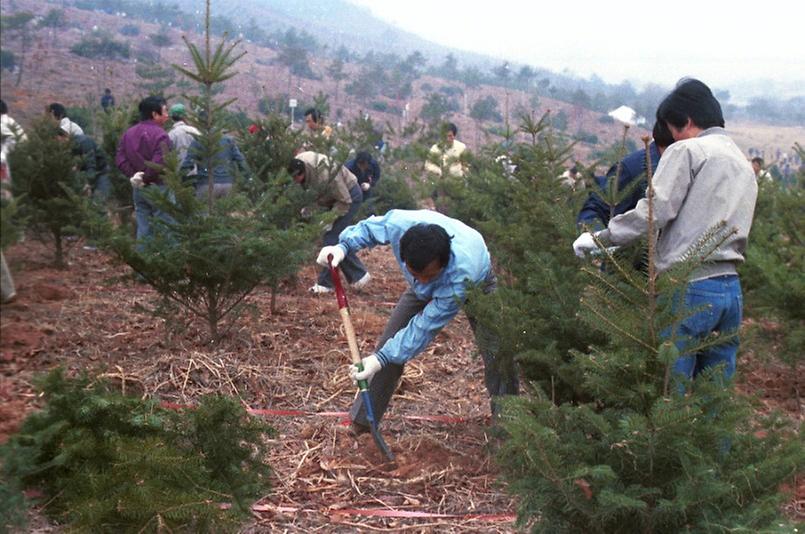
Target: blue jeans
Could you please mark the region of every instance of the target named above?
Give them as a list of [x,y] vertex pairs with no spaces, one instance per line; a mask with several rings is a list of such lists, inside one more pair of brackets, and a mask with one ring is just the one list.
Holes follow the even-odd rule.
[[158,218],[167,222],[173,222],[173,219],[166,213],[159,209],[145,196],[144,192],[152,190],[155,188],[163,192],[167,190],[167,186],[163,185],[150,185],[143,188],[133,188],[133,201],[135,210],[136,222],[137,251],[143,251],[143,241],[152,235],[151,225],[151,218]]
[[691,353],[687,351],[688,347],[696,344],[715,331],[728,336],[736,333],[741,323],[743,302],[740,282],[737,275],[727,275],[692,282],[688,284],[685,295],[685,307],[689,310],[698,310],[679,324],[676,330],[676,345],[681,355],[674,365],[673,370],[676,374],[681,375],[688,379],[694,378],[705,369],[720,364],[724,365],[723,376],[726,380],[732,377],[736,368],[736,356],[739,343],[737,335],[720,344],[708,347],[699,352]]
[[97,177],[95,183],[92,187],[92,195],[95,200],[104,203],[108,201],[112,193],[112,185],[109,176],[105,174],[102,174]]

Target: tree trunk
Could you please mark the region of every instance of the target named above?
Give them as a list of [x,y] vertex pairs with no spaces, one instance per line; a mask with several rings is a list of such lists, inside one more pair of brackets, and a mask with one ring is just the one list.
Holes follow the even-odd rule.
[[58,269],[65,269],[66,265],[64,261],[63,246],[63,236],[60,229],[54,229],[53,234],[55,245],[55,251],[54,266]]
[[272,315],[278,314],[277,313],[276,305],[277,295],[277,286],[275,283],[271,288],[271,293],[270,310]]
[[27,33],[23,32],[21,39],[21,47],[18,70],[15,86],[19,86],[22,78],[25,55],[27,48],[28,42],[27,44],[28,38]]

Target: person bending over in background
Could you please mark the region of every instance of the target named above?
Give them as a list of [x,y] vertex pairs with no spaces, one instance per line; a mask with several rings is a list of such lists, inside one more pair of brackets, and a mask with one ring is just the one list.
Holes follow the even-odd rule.
[[[323,246],[338,244],[338,235],[351,223],[363,200],[363,196],[356,177],[343,165],[335,171],[329,158],[325,155],[310,151],[299,153],[291,160],[287,169],[294,181],[307,189],[313,189],[317,194],[316,203],[335,212],[340,216],[325,231],[323,238]],[[367,285],[371,278],[365,267],[353,251],[344,258],[342,269],[347,280],[354,288],[361,288]],[[329,269],[323,268],[319,274],[317,282],[309,290],[314,293],[332,293],[334,285]]]

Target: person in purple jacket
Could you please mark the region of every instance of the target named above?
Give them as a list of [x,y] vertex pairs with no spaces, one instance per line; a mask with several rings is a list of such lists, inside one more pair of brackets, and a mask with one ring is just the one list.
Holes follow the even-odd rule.
[[137,229],[137,239],[142,247],[142,240],[151,235],[150,218],[157,217],[167,221],[170,217],[156,207],[143,193],[145,188],[157,188],[162,189],[166,188],[160,176],[165,155],[171,150],[171,141],[163,126],[168,119],[168,112],[166,100],[158,96],[150,96],[139,102],[140,122],[129,128],[123,135],[119,143],[115,161],[118,168],[125,176],[129,177],[133,190],[133,201],[135,210]]

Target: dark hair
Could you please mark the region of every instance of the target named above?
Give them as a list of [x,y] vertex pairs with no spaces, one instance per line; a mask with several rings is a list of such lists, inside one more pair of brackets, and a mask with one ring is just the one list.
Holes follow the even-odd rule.
[[306,117],[310,115],[314,122],[318,124],[320,122],[321,118],[321,113],[315,108],[309,108],[305,111],[304,116]]
[[293,158],[289,163],[287,167],[287,171],[291,177],[293,177],[300,173],[305,173],[305,165],[303,161],[297,158]]
[[449,261],[451,249],[450,243],[451,239],[444,228],[438,225],[421,223],[410,227],[403,235],[400,241],[400,252],[401,258],[411,270],[418,272],[424,270],[432,261],[437,260],[442,267],[446,266]]
[[110,88],[106,88],[105,91],[106,94],[111,94],[111,90]]
[[674,139],[665,121],[657,120],[654,125],[652,133],[652,136],[656,146],[664,149],[674,143]]
[[356,154],[356,155],[355,159],[356,163],[367,163],[367,164],[371,162],[371,155],[366,151],[361,151]]
[[457,127],[454,123],[450,122],[445,124],[445,133],[448,131],[452,132],[455,135],[453,136],[457,135]]
[[708,86],[696,79],[685,78],[680,81],[672,92],[662,101],[657,110],[656,118],[680,129],[684,127],[690,119],[695,126],[704,129],[716,126],[724,127],[725,123],[720,105]]
[[164,97],[151,95],[141,100],[138,106],[141,121],[151,120],[153,112],[161,115],[163,106],[168,105]]
[[8,108],[6,103],[1,99],[0,100],[0,114],[7,114],[8,112]]
[[751,160],[752,163],[756,163],[762,168],[764,165],[764,159],[761,157],[753,157]]
[[58,103],[51,103],[48,107],[48,111],[57,119],[61,119],[66,117],[66,108],[62,104]]

